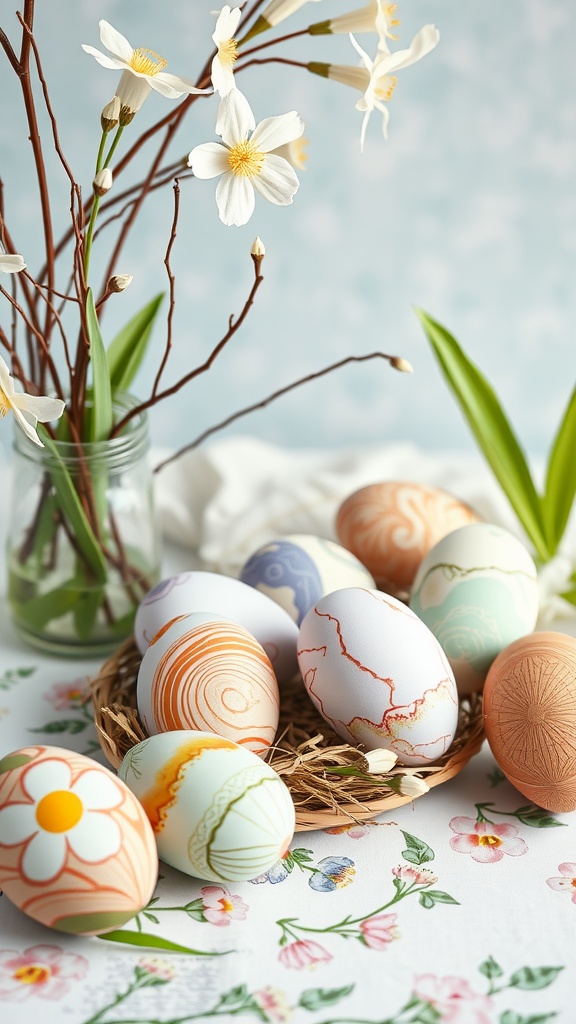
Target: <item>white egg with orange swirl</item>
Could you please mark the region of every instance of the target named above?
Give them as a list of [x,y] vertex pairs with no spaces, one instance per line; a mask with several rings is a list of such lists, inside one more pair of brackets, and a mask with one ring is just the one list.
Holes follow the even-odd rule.
[[261,756],[265,754],[275,737],[279,715],[279,694],[277,681],[269,657],[254,636],[236,623],[206,614],[199,613],[181,617],[159,632],[145,653],[139,670],[137,684],[137,705],[143,724],[150,735],[177,730],[190,729],[214,733],[231,740]]

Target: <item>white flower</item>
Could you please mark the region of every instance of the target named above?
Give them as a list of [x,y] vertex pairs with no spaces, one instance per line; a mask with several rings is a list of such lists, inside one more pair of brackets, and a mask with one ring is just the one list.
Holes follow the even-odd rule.
[[391,28],[399,24],[398,20],[394,17],[398,4],[385,3],[381,0],[372,0],[368,5],[332,19],[320,22],[310,27],[310,34],[355,33],[377,32],[379,39],[378,50],[389,51],[387,40],[397,38],[390,32]]
[[308,155],[304,149],[308,144],[308,139],[302,136],[274,150],[275,154],[283,157],[297,170],[304,170]]
[[393,768],[398,759],[396,754],[389,750],[384,748],[378,748],[365,752],[363,755],[368,764],[367,771],[372,774],[385,774]]
[[26,393],[16,393],[14,386],[14,381],[3,358],[0,355],[0,417],[4,417],[9,411],[13,412],[20,427],[30,439],[39,446],[44,447],[35,429],[38,422],[49,422],[60,417],[65,409],[65,403],[59,399],[42,396],[32,396]]
[[24,261],[22,256],[18,254],[0,254],[0,271],[10,274],[20,272],[26,268],[26,264]]
[[116,93],[121,104],[120,124],[127,124],[142,105],[152,89],[168,98],[175,99],[186,93],[196,94],[209,91],[196,88],[188,79],[164,72],[167,61],[153,51],[145,48],[133,49],[127,39],[103,19],[99,22],[101,42],[109,52],[110,56],[89,45],[83,44],[83,49],[94,57],[103,67],[123,71]]
[[298,178],[290,164],[272,151],[300,136],[305,126],[295,111],[263,120],[256,126],[253,113],[245,96],[236,88],[220,101],[215,132],[222,137],[223,143],[208,143],[197,146],[189,153],[188,164],[196,177],[206,179],[223,175],[215,191],[220,218],[227,225],[243,226],[249,219],[255,207],[255,189],[264,198],[277,205],[290,205],[299,185]]
[[65,867],[69,851],[82,861],[89,864],[99,863],[116,855],[122,843],[121,828],[112,817],[101,812],[118,807],[124,800],[123,794],[113,777],[95,769],[84,770],[73,783],[71,769],[65,761],[54,758],[32,765],[24,776],[23,787],[32,802],[11,804],[0,810],[0,830],[3,845],[10,846],[25,844],[20,866],[24,878],[33,882],[47,882],[56,878]]
[[264,22],[266,27],[273,27],[286,19],[301,8],[308,2],[318,2],[318,0],[272,0],[262,13],[257,22]]
[[425,781],[414,775],[405,774],[400,776],[399,791],[402,795],[414,798],[418,797],[429,791],[429,787]]
[[217,48],[217,52],[212,61],[211,74],[213,89],[223,97],[234,88],[233,66],[237,58],[238,53],[237,42],[234,35],[241,17],[242,11],[240,7],[232,9],[228,6],[224,6],[219,14],[212,39]]
[[409,48],[393,52],[379,52],[373,62],[351,34],[350,38],[361,58],[364,66],[369,75],[369,82],[363,96],[356,105],[356,109],[365,112],[361,130],[361,149],[363,149],[367,125],[372,111],[377,108],[383,115],[383,134],[386,139],[389,117],[389,112],[383,101],[389,101],[396,85],[396,79],[392,72],[402,69],[416,62],[426,55],[438,44],[439,32],[433,25],[426,25],[415,35]]

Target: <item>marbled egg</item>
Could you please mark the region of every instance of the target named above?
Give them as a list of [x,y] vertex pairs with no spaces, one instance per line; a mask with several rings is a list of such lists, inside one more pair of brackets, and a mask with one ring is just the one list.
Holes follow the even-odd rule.
[[149,734],[174,730],[191,729],[217,733],[261,755],[265,754],[275,737],[279,715],[279,689],[271,663],[263,648],[247,630],[230,621],[212,620],[205,615],[189,615],[175,620],[167,627],[159,632],[145,652],[139,669],[137,683],[137,703],[140,716]]
[[188,614],[208,611],[235,622],[250,632],[262,646],[271,660],[278,682],[289,680],[297,671],[296,646],[298,627],[285,610],[265,595],[237,579],[221,574],[203,571],[190,571],[178,574],[157,584],[143,599],[136,613],[134,635],[139,650],[143,653],[157,632],[174,618]]
[[158,858],[153,832],[140,804],[128,787],[107,769],[86,756],[56,747],[30,746],[6,755],[0,762],[0,887],[14,904],[37,922],[67,933],[85,935],[103,933],[120,927],[143,909],[151,898],[157,880]]
[[420,562],[434,544],[448,533],[479,518],[468,505],[441,489],[424,484],[398,481],[387,481],[364,486],[347,497],[338,508],[335,525],[336,534],[341,544],[355,554],[371,573],[382,589],[403,592],[410,587]]
[[483,703],[486,734],[495,759],[510,782],[526,797],[538,805],[554,812],[568,812],[576,809],[576,638],[550,631],[536,633],[516,640],[497,656],[487,674],[484,691]]
[[355,586],[375,588],[376,584],[368,570],[350,551],[335,542],[308,534],[293,534],[271,540],[256,550],[241,569],[239,577],[243,582],[255,588],[277,602],[299,625],[307,611],[324,595],[338,589]]
[[403,603],[377,590],[345,588],[324,597],[306,615],[301,625],[298,644],[298,659],[305,686],[316,707],[337,733],[351,744],[362,744],[369,750],[381,747],[392,750],[405,765],[424,765],[434,762],[447,751],[454,737],[458,719],[458,700],[454,676],[440,645],[428,628]]
[[153,828],[161,860],[188,874],[216,882],[249,880],[268,870],[288,849],[295,829],[295,811],[289,790],[276,772],[252,752],[220,736],[196,731],[178,731],[151,736],[131,749],[120,764],[119,774],[141,802]]
[[443,647],[450,661],[461,693],[481,690],[489,667],[499,651],[517,638],[531,632],[536,624],[539,607],[539,591],[536,567],[528,551],[516,537],[501,527],[486,523],[477,523],[460,528],[441,540],[427,555],[418,569],[410,599],[410,607],[428,625]]

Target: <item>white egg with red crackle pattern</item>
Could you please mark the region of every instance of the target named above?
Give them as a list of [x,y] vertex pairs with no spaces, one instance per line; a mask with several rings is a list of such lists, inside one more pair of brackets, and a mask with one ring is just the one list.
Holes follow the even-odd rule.
[[367,749],[386,748],[394,752],[404,765],[419,766],[433,763],[449,749],[456,731],[458,718],[458,698],[454,675],[442,648],[431,632],[406,605],[379,590],[346,588],[325,596],[308,612],[301,625],[298,643],[298,661],[306,689],[318,710],[340,736],[353,745],[361,744]]

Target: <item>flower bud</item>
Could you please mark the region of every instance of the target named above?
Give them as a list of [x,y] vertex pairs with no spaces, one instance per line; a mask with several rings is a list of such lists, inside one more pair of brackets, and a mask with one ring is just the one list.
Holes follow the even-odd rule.
[[111,101],[103,108],[101,115],[101,123],[102,131],[107,133],[114,129],[118,124],[120,112],[120,101],[119,97],[115,95]]
[[397,761],[397,756],[393,752],[383,748],[378,748],[365,752],[363,755],[368,765],[367,770],[369,774],[385,774],[393,768]]
[[262,241],[258,235],[255,239],[251,249],[251,255],[254,257],[258,257],[263,258],[265,254],[265,247]]
[[133,280],[133,275],[126,274],[122,275],[115,275],[110,278],[108,282],[107,289],[107,293],[120,293],[130,286]]
[[390,360],[390,365],[395,369],[401,372],[408,373],[413,373],[413,368],[411,364],[405,359],[401,357],[397,356],[393,356]]
[[429,787],[426,782],[415,775],[410,775],[406,774],[399,777],[400,778],[399,791],[401,795],[413,798],[419,797],[429,791]]
[[104,196],[112,186],[113,182],[113,177],[111,169],[107,167],[100,170],[96,175],[93,182],[93,189],[95,194],[99,197]]

